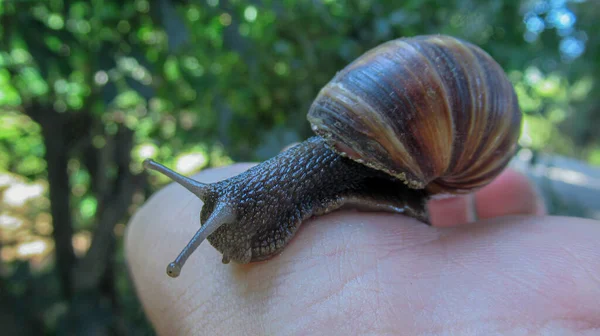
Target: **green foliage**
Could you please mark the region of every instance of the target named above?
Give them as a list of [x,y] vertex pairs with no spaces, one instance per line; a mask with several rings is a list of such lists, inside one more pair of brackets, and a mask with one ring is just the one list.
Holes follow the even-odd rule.
[[[142,173],[141,161],[150,156],[186,174],[240,160],[261,160],[276,154],[284,146],[312,135],[305,114],[318,91],[340,69],[367,50],[387,40],[404,36],[441,33],[454,35],[481,45],[506,69],[515,86],[525,117],[521,145],[535,150],[570,155],[600,166],[599,111],[600,45],[596,39],[598,7],[590,1],[549,2],[544,0],[475,2],[470,0],[436,1],[304,1],[180,0],[80,1],[0,1],[0,171],[17,180],[24,177],[33,184],[43,180],[55,186],[45,155],[51,151],[64,156],[68,177],[65,203],[55,196],[52,204],[67,204],[70,222],[49,224],[47,195],[5,213],[21,220],[22,239],[1,240],[3,256],[12,265],[7,282],[13,288],[29,276],[38,280],[29,282],[36,289],[48,279],[60,284],[61,251],[38,273],[15,266],[16,249],[27,240],[46,239],[58,247],[56,231],[65,229],[80,261],[99,226],[108,225],[118,241],[107,247],[114,255],[107,276],[115,286],[115,292],[97,295],[116,295],[125,308],[118,332],[128,334],[145,331],[143,316],[128,280],[122,253],[122,226],[151,189],[167,182],[163,177],[152,176],[150,189],[137,182]],[[48,334],[69,325],[75,301],[62,294],[57,283],[45,297],[47,301],[33,306]],[[135,188],[124,215],[106,224],[106,219],[122,192]],[[20,300],[29,300],[21,290],[10,294]],[[561,18],[564,27],[552,22],[553,15]],[[123,188],[123,179],[136,182]],[[51,215],[65,215],[56,208]]]
[[34,122],[27,116],[14,111],[4,111],[0,116],[0,169],[4,171],[12,171],[19,175],[30,177],[37,177],[45,171],[46,164],[43,158],[44,147],[39,125]]

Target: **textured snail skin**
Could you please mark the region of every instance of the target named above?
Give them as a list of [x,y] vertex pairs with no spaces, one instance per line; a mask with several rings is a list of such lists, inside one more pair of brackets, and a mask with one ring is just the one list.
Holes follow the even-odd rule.
[[521,114],[513,87],[502,69],[488,54],[473,44],[448,36],[433,35],[392,40],[369,51],[342,70],[319,93],[307,115],[314,132],[323,137],[338,153],[400,178],[413,188],[426,188],[431,194],[444,193],[457,194],[470,192],[491,182],[507,165],[514,153],[520,132]]
[[167,273],[173,277],[179,276],[183,264],[205,238],[223,255],[223,263],[246,263],[268,259],[284,249],[304,220],[345,207],[400,213],[429,224],[426,203],[429,198],[449,194],[465,193],[481,187],[492,181],[506,166],[513,155],[520,129],[521,115],[513,88],[500,67],[481,49],[466,42],[443,36],[426,36],[390,41],[368,52],[340,72],[319,94],[309,111],[308,118],[317,135],[236,176],[211,184],[204,184],[182,176],[153,161],[144,162],[146,167],[165,174],[195,194],[205,202],[200,214],[201,227],[174,262],[167,267]]
[[302,222],[314,215],[322,215],[343,207],[359,208],[368,211],[379,211],[403,213],[427,223],[428,217],[425,208],[425,192],[421,190],[410,190],[401,182],[382,172],[374,170],[336,154],[318,137],[313,137],[262,163],[233,178],[216,183],[212,186],[213,194],[205,203],[201,212],[201,221],[205,222],[219,201],[233,205],[237,220],[233,223],[222,226],[208,237],[210,244],[223,254],[224,262],[231,260],[241,263],[245,263],[264,260],[281,251],[292,237]]

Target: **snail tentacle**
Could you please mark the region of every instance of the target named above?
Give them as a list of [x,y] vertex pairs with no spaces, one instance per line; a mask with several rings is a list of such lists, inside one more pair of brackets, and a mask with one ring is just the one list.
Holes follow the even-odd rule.
[[210,185],[202,183],[182,175],[170,169],[165,166],[150,159],[146,159],[143,163],[144,168],[156,171],[161,173],[181,185],[187,189],[202,200],[205,200],[208,196],[210,192]]
[[167,266],[167,274],[172,277],[178,277],[182,268],[182,267],[190,256],[206,238],[223,225],[235,221],[236,218],[234,210],[226,203],[220,202],[216,207],[208,219],[200,228],[174,261]]

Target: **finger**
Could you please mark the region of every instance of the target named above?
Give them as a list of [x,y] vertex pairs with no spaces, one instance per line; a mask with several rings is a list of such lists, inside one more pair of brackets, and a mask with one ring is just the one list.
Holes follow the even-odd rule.
[[478,219],[484,219],[502,216],[515,215],[542,215],[546,213],[543,201],[525,175],[508,168],[491,183],[475,193],[463,196],[459,196],[437,200],[433,200],[428,203],[428,209],[430,214],[432,225],[440,227],[450,227],[473,222]]
[[458,196],[436,200],[431,200],[428,204],[428,208],[431,224],[437,227],[449,227],[474,222],[476,218],[474,212],[474,198],[472,194],[462,196]]
[[491,218],[500,216],[517,215],[542,215],[547,214],[543,200],[537,192],[534,185],[530,182],[526,176],[512,169],[507,170],[491,183],[491,184],[477,192],[475,196],[475,211],[478,218],[483,219]]

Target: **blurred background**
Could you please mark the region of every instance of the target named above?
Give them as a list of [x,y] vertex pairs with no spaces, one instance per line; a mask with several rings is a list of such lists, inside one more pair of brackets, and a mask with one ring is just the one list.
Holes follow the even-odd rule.
[[128,219],[150,194],[168,182],[159,175],[146,176],[140,162],[149,156],[185,174],[238,161],[260,161],[277,154],[284,146],[312,135],[305,115],[316,93],[337,71],[365,51],[389,39],[420,34],[448,33],[480,45],[504,67],[514,84],[525,116],[520,150],[512,165],[528,174],[541,191],[552,214],[600,218],[600,72],[600,2],[588,0],[495,0],[482,2],[471,0],[342,1],[176,0],[0,0],[0,310],[0,324],[4,335],[140,335],[153,334],[131,285],[123,255],[122,238]]

